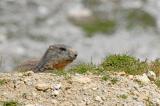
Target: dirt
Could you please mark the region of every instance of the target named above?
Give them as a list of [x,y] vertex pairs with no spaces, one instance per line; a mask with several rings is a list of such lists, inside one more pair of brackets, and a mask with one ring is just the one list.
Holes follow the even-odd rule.
[[110,75],[110,79],[102,79],[102,76],[89,74],[87,75],[82,75],[78,74],[65,76],[65,75],[60,76],[50,73],[39,73],[28,72],[24,73],[0,73],[0,97],[1,105],[3,106],[3,101],[14,101],[18,102],[21,106],[110,106],[108,105],[115,106],[149,106],[151,105],[156,106],[160,106],[160,89],[151,81],[144,83],[137,81],[137,76],[128,75],[119,73]]

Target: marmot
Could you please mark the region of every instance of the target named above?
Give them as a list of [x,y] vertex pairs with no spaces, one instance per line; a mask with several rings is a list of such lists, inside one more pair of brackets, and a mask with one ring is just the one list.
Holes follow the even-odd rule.
[[46,72],[47,70],[62,69],[69,64],[74,60],[75,60],[78,54],[77,55],[77,51],[70,47],[63,44],[57,44],[53,45],[50,45],[49,47],[43,56],[39,61],[39,59],[35,59],[29,60],[20,65],[17,66],[15,70],[18,71],[24,72],[25,71],[31,71],[31,70],[35,72]]

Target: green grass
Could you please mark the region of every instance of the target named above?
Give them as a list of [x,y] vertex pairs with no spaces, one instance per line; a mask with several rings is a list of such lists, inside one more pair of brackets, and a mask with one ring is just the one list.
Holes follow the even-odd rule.
[[102,78],[102,80],[106,81],[110,79],[110,76],[108,75],[103,75]]
[[6,83],[6,80],[4,79],[0,79],[0,85],[2,85]]
[[160,78],[156,80],[155,83],[157,86],[158,87],[160,88]]
[[16,101],[4,101],[3,104],[3,106],[20,106],[20,104]]
[[116,78],[111,78],[111,80],[110,80],[112,84],[116,84],[118,81],[118,79]]
[[129,97],[125,94],[121,94],[123,95],[119,95],[118,98],[127,99]]
[[154,72],[155,72],[156,76],[159,77],[160,75],[160,59],[156,59],[156,60],[151,62],[150,69],[151,70]]
[[147,106],[155,106],[155,104],[151,101],[149,97],[148,98],[145,103],[146,105]]
[[97,67],[95,66],[97,65],[89,64],[82,63],[78,65],[69,70],[70,73],[77,73],[81,74],[90,73],[99,73],[96,71],[99,71]]
[[142,74],[148,69],[148,66],[146,62],[142,62],[138,59],[137,59],[134,57],[126,55],[111,55],[107,57],[106,57],[104,61],[102,62],[101,66],[107,71],[112,71],[117,72],[124,71],[125,73],[133,75]]

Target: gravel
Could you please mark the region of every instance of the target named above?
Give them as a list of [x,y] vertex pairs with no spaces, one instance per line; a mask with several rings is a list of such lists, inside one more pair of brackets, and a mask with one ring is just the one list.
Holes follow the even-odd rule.
[[118,74],[111,74],[110,76],[118,79],[118,81],[114,84],[111,83],[111,79],[106,81],[102,80],[102,76],[92,75],[71,75],[70,77],[62,76],[57,76],[53,74],[49,73],[35,73],[27,74],[28,72],[26,73],[0,73],[0,80],[5,80],[5,83],[1,84],[0,87],[0,100],[3,101],[9,101],[11,100],[16,101],[24,106],[105,106],[109,105],[116,106],[114,105],[122,106],[120,105],[127,106],[146,106],[147,104],[151,104],[159,106],[160,104],[160,89],[152,82],[154,81],[150,81],[147,83],[141,83],[137,82],[137,76],[133,76]]

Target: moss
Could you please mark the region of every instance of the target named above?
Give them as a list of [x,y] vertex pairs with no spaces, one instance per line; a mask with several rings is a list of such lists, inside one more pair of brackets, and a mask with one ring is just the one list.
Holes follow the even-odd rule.
[[123,71],[126,73],[133,75],[142,74],[146,71],[148,67],[147,68],[147,64],[146,62],[142,62],[139,60],[131,56],[125,55],[111,55],[107,57],[106,58],[102,64],[101,64],[103,68],[107,71],[114,71],[118,72]]
[[116,30],[117,24],[115,20],[110,19],[102,20],[104,19],[95,18],[87,21],[81,22],[74,22],[74,24],[82,28],[82,29],[86,34],[87,37],[91,37],[94,36],[95,33],[109,33],[109,34],[114,32]]
[[151,27],[155,28],[156,26],[157,28],[157,23],[155,18],[149,13],[148,12],[141,9],[129,9],[127,13],[127,19],[125,20],[129,21],[127,23],[127,28],[131,29],[136,27],[140,27],[144,29]]
[[3,104],[3,106],[20,106],[20,104],[16,101],[4,101]]

